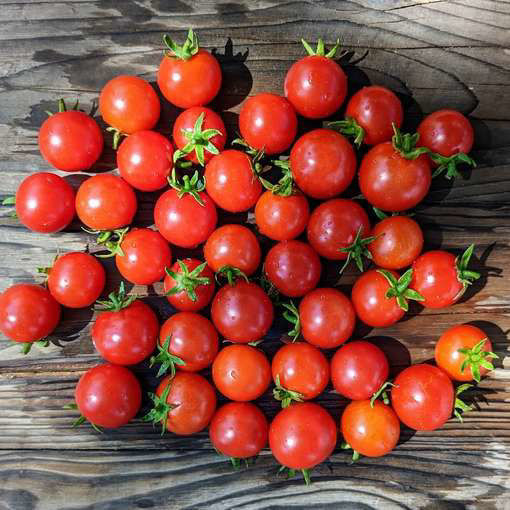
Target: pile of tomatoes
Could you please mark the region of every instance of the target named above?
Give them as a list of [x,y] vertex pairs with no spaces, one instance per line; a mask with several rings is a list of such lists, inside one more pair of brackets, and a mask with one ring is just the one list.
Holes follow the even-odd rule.
[[[389,361],[377,341],[351,340],[357,320],[380,329],[402,320],[412,299],[431,309],[452,306],[479,275],[468,268],[473,246],[458,256],[443,250],[423,251],[423,233],[409,211],[425,198],[434,176],[455,177],[462,165],[475,165],[468,154],[473,144],[473,129],[462,113],[443,109],[425,117],[415,134],[402,133],[403,111],[399,98],[384,86],[366,86],[348,99],[343,120],[335,119],[347,96],[347,77],[335,59],[339,44],[327,51],[320,39],[315,50],[304,42],[308,55],[294,63],[285,76],[284,97],[266,92],[249,98],[240,106],[239,138],[227,149],[227,133],[221,116],[206,106],[220,91],[223,72],[214,56],[200,47],[192,29],[181,47],[165,35],[166,52],[159,68],[157,83],[167,101],[182,109],[173,126],[172,140],[153,130],[160,116],[160,99],[150,84],[137,76],[119,76],[106,83],[99,96],[99,110],[117,148],[117,172],[96,174],[85,179],[76,191],[59,174],[44,172],[31,174],[19,186],[14,200],[19,221],[34,232],[55,233],[69,225],[75,215],[114,261],[123,279],[136,285],[150,285],[163,280],[164,295],[176,312],[161,323],[151,307],[121,287],[101,301],[106,275],[102,263],[90,253],[74,252],[58,256],[52,267],[41,270],[48,277],[43,285],[24,283],[11,286],[0,295],[0,330],[27,352],[34,342],[44,344],[60,320],[61,307],[76,308],[95,306],[98,312],[91,330],[92,342],[105,363],[88,370],[77,383],[75,399],[80,418],[98,429],[120,427],[138,415],[143,398],[140,383],[128,367],[148,359],[161,379],[155,393],[149,394],[154,406],[144,418],[177,435],[192,435],[209,427],[212,445],[236,464],[257,455],[268,443],[277,461],[290,471],[301,470],[308,482],[310,469],[327,459],[337,446],[339,432],[354,455],[381,456],[391,451],[399,441],[401,423],[415,430],[434,430],[469,408],[457,395],[493,368],[492,344],[483,331],[471,325],[454,325],[436,342],[435,363],[411,365],[389,382]],[[56,169],[65,172],[87,171],[95,164],[103,151],[103,134],[93,117],[60,101],[59,113],[51,114],[39,129],[40,154]],[[339,274],[351,262],[360,270],[349,297],[335,287],[320,286],[324,259],[337,262]],[[154,207],[154,228],[131,228],[139,193],[161,191]],[[260,346],[277,316],[286,317],[290,330],[271,362]],[[337,393],[350,400],[338,423],[315,400],[331,382]],[[272,385],[274,396],[284,407],[270,423],[254,402]],[[253,212],[255,226],[237,223],[218,226],[218,209],[234,213]],[[298,134],[298,117],[329,120],[322,127]],[[203,248],[203,258],[173,259],[172,250]],[[363,199],[339,198],[356,178]],[[373,225],[365,209],[372,207],[379,220]],[[264,254],[259,240],[264,237],[273,245]],[[230,401],[217,409],[217,392]],[[210,368],[210,380],[199,373]]]

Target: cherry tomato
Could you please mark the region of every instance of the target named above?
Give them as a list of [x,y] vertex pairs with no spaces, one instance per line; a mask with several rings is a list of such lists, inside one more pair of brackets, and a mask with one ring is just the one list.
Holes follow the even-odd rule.
[[400,420],[407,426],[416,430],[435,430],[441,427],[451,417],[455,397],[452,383],[444,371],[439,368],[425,364],[417,364],[409,367],[402,371],[394,381],[394,386],[391,392],[391,399],[393,408]]
[[345,409],[342,415],[341,422],[341,426],[342,434],[345,440],[354,451],[365,456],[372,457],[378,457],[383,456],[390,452],[394,449],[398,442],[400,434],[400,423],[398,417],[390,406],[376,400],[371,404],[371,400],[359,400],[350,403]]
[[137,200],[133,189],[121,178],[112,174],[98,174],[87,179],[80,185],[76,197],[76,211],[79,218],[88,228],[95,230],[114,230],[130,224],[137,210]]
[[160,233],[148,228],[141,228],[139,229],[134,229],[127,233],[120,245],[122,254],[118,253],[115,257],[116,266],[123,278],[135,284],[142,285],[148,285],[162,280],[165,275],[165,268],[171,265],[172,252],[167,242]]
[[122,75],[114,78],[107,83],[101,91],[99,99],[99,110],[106,124],[125,134],[130,134],[140,131],[153,129],[160,117],[160,102],[156,93],[149,83],[140,77],[134,76]]
[[298,186],[306,195],[318,199],[328,199],[340,194],[349,186],[355,176],[357,164],[354,149],[344,136],[330,129],[315,129],[304,134],[293,145],[290,155],[290,167],[295,181]]
[[116,428],[126,424],[134,418],[141,406],[141,388],[139,382],[129,369],[121,366],[110,364],[102,364],[89,369],[80,379],[75,390],[75,400],[81,414],[94,425],[106,428]]
[[95,257],[89,254],[80,252],[71,252],[58,257],[51,268],[48,269],[48,278],[47,283],[48,289],[53,297],[62,305],[71,308],[82,308],[90,306],[96,301],[104,289],[105,283],[105,270]]
[[297,133],[297,118],[293,106],[283,97],[268,93],[262,93],[247,99],[241,107],[239,118],[239,127],[241,135],[249,146],[258,150],[263,150],[266,155],[271,155],[283,152],[290,147]]
[[121,177],[134,188],[143,191],[156,191],[168,185],[167,179],[173,166],[173,156],[174,150],[170,141],[162,135],[154,131],[146,130],[134,133],[122,141],[117,152],[117,164]]
[[30,175],[23,180],[16,193],[16,213],[22,224],[31,230],[46,233],[53,233],[61,230],[70,224],[75,214],[75,194],[73,189],[62,177],[46,172],[41,172]]
[[299,307],[299,314],[303,338],[310,343],[318,347],[327,349],[337,347],[351,337],[354,328],[356,318],[353,306],[348,298],[341,292],[332,288],[320,288],[312,291],[303,298]]
[[245,402],[257,399],[265,392],[269,385],[271,380],[271,368],[268,360],[264,353],[254,347],[247,345],[229,345],[220,351],[213,362],[212,369],[212,376],[214,384],[219,391],[226,397],[231,400]]

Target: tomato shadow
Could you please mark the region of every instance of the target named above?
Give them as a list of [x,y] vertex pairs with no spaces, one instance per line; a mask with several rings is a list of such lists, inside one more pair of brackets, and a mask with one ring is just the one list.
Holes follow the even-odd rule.
[[[56,328],[48,338],[52,344],[61,347],[66,347],[67,344],[76,340],[80,337],[80,333],[88,326],[93,315],[93,308],[91,305],[90,307],[77,309],[73,309],[65,307],[61,307],[61,319]],[[80,348],[79,352],[82,352]]]
[[394,337],[386,336],[375,336],[362,339],[373,344],[381,349],[388,359],[390,369],[389,376],[391,380],[398,375],[403,370],[411,365],[411,355],[409,349],[401,342]]
[[159,88],[156,81],[151,81],[150,84],[156,93],[160,101],[161,108],[160,117],[157,124],[153,129],[166,137],[171,138],[173,124],[178,116],[183,111],[171,103],[164,97]]

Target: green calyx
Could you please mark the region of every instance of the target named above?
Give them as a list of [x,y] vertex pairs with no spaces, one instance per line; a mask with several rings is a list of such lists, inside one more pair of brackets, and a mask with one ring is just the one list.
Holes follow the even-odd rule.
[[216,273],[215,276],[217,283],[221,283],[220,278],[226,279],[229,285],[233,285],[238,279],[243,279],[247,282],[249,282],[247,275],[241,270],[233,266],[229,265],[222,266]]
[[465,355],[465,359],[462,363],[460,370],[464,372],[466,368],[470,368],[474,380],[479,383],[481,379],[480,367],[482,367],[489,371],[494,370],[494,366],[490,360],[499,358],[499,356],[493,352],[484,350],[484,347],[488,339],[484,338],[473,347],[471,349],[467,348],[459,349],[458,352]]
[[159,396],[152,392],[148,393],[149,398],[153,401],[153,407],[147,414],[142,417],[142,421],[147,422],[152,422],[154,426],[160,422],[162,426],[161,436],[165,433],[169,413],[178,406],[170,404],[167,401],[171,387],[172,380],[170,380],[168,384],[160,396]]
[[158,341],[157,346],[158,353],[150,358],[150,367],[154,366],[157,363],[161,364],[156,377],[160,377],[170,371],[172,379],[176,372],[176,365],[181,366],[187,365],[181,358],[170,353],[170,349],[171,335],[166,337],[162,347]]
[[[100,427],[89,421],[82,415],[81,415],[73,421],[72,426],[72,427],[76,427],[81,425],[86,422],[88,422],[93,428],[96,432],[103,433],[102,429]],[[77,410],[78,408],[76,403],[71,403],[63,406],[64,409]]]
[[416,147],[419,137],[418,133],[413,134],[403,133],[399,130],[393,122],[392,124],[394,133],[392,140],[393,147],[404,159],[412,160],[416,159],[421,155],[431,152],[426,147]]
[[465,403],[459,396],[463,392],[473,387],[473,385],[469,384],[462,384],[456,388],[455,393],[455,397],[453,415],[461,422],[463,422],[463,413],[471,411],[473,408],[472,406]]
[[383,402],[385,405],[389,405],[390,403],[388,395],[388,389],[395,386],[395,385],[388,381],[385,381],[381,386],[372,396],[370,400],[370,404],[373,409],[374,405],[374,404],[376,400],[380,397],[382,398]]
[[293,328],[289,331],[287,333],[293,343],[297,340],[301,333],[301,327],[300,320],[299,311],[295,304],[291,301],[287,303],[283,302],[279,305],[285,309],[282,315],[285,319],[293,325]]
[[457,275],[458,281],[462,284],[463,288],[460,293],[456,298],[457,300],[464,293],[468,286],[472,284],[476,280],[480,278],[480,273],[473,271],[468,269],[469,262],[474,250],[474,244],[471,244],[464,252],[464,253],[456,258],[456,263]]
[[273,395],[275,399],[281,402],[282,409],[288,407],[293,401],[300,402],[304,402],[304,395],[298,392],[287,389],[281,385],[279,375],[276,375],[275,382],[275,386],[276,386],[273,390]]
[[176,172],[174,167],[171,175],[168,179],[169,185],[176,190],[179,198],[182,198],[186,194],[190,194],[201,206],[205,205],[200,196],[200,192],[205,191],[205,176],[200,179],[198,171],[195,171],[191,178],[187,175],[183,176],[181,182],[177,177]]
[[348,137],[353,139],[353,143],[359,148],[364,139],[365,135],[365,131],[358,123],[354,118],[350,117],[346,117],[345,120],[325,122],[323,127],[334,130]]
[[408,300],[424,301],[424,297],[416,291],[409,288],[412,278],[413,270],[409,269],[401,276],[397,279],[390,271],[382,269],[378,269],[377,272],[386,278],[390,286],[386,293],[385,297],[389,299],[395,298],[399,307],[403,310],[407,312],[409,307],[408,304]]
[[175,285],[164,295],[169,296],[177,294],[184,291],[193,302],[196,302],[197,298],[195,289],[200,286],[212,283],[209,277],[200,276],[207,265],[206,261],[190,271],[182,260],[177,260],[180,271],[173,271],[167,268],[165,270],[167,275],[174,280]]
[[[73,106],[69,109],[66,104],[64,99],[60,98],[57,103],[58,107],[58,109],[57,113],[60,113],[68,111],[78,111],[79,109],[79,100],[76,100],[76,101]],[[45,112],[48,116],[52,116],[54,113],[47,110]]]
[[333,59],[338,56],[338,52],[340,48],[340,41],[341,40],[337,39],[335,45],[327,52],[323,41],[320,37],[317,43],[316,50],[313,49],[305,39],[300,39],[306,51],[309,56],[322,56],[328,58]]
[[50,342],[48,339],[37,340],[39,341],[29,342],[23,342],[21,349],[21,353],[26,356],[31,350],[34,345],[36,345],[43,348],[48,347]]
[[[281,466],[278,471],[278,476],[282,476],[286,479],[293,478],[296,476],[298,470],[286,467],[287,466]],[[311,469],[300,469],[303,476],[304,481],[306,485],[311,485],[311,480],[310,475]]]
[[108,300],[97,300],[95,310],[106,311],[110,311],[117,312],[127,307],[133,303],[137,299],[137,295],[127,295],[125,289],[124,282],[121,282],[118,291],[114,291],[108,294]]
[[[16,199],[15,195],[13,196],[9,196],[2,200],[1,204],[4,206],[8,206],[11,207],[16,205]],[[15,208],[14,210],[8,213],[7,216],[13,218],[18,218]]]
[[429,156],[433,162],[438,165],[432,176],[434,178],[444,173],[447,179],[451,179],[462,176],[461,172],[456,168],[460,165],[464,164],[474,168],[477,166],[476,161],[466,154],[461,152],[448,157],[443,156],[437,153],[430,153]]
[[252,147],[242,138],[237,138],[232,141],[232,145],[238,145],[242,147],[245,153],[251,157],[254,163],[259,162],[264,156],[264,150],[262,149],[259,150]]
[[372,260],[372,255],[367,246],[377,238],[373,236],[362,238],[362,227],[360,227],[357,232],[354,241],[348,246],[339,250],[342,253],[346,253],[347,257],[339,272],[342,274],[343,272],[353,259],[360,272],[364,272],[363,257]]
[[124,256],[124,252],[121,248],[121,244],[123,241],[125,236],[129,230],[129,227],[126,227],[109,231],[103,231],[87,229],[82,227],[83,230],[88,233],[96,236],[96,244],[106,247],[107,253],[105,254],[95,254],[96,257],[101,258],[109,258],[117,255]]
[[254,457],[245,458],[229,457],[229,459],[233,468],[233,469],[237,471],[241,469],[241,467],[249,468],[250,466],[250,460],[252,464],[254,461]]
[[163,42],[166,47],[165,54],[166,56],[176,58],[183,60],[188,60],[199,52],[199,42],[198,37],[194,31],[190,28],[187,34],[187,38],[182,46],[173,41],[167,33],[163,37]]
[[290,162],[287,160],[273,160],[272,164],[281,170],[281,176],[277,183],[275,184],[259,176],[259,179],[264,188],[270,191],[275,195],[286,196],[290,196],[296,193],[293,176],[290,167]]
[[123,137],[129,136],[125,133],[123,133],[115,127],[110,126],[106,128],[106,131],[109,132],[113,133],[112,148],[117,151],[120,142]]
[[353,450],[351,462],[353,463],[359,460],[360,456],[359,452],[353,449],[348,443],[344,441],[344,442],[341,443],[341,449],[346,450]]

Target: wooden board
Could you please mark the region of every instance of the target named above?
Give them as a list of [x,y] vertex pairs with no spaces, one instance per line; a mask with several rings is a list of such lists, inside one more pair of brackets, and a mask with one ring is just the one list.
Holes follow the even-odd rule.
[[[434,342],[443,330],[459,322],[472,322],[486,329],[500,358],[496,369],[471,396],[477,407],[461,424],[453,420],[436,433],[415,433],[403,429],[401,443],[394,453],[382,459],[364,459],[352,466],[346,453],[340,451],[314,472],[314,485],[306,488],[299,479],[287,481],[277,478],[275,462],[266,450],[251,469],[235,472],[211,449],[206,433],[190,438],[163,436],[138,420],[120,430],[97,435],[89,426],[76,430],[70,426],[73,413],[61,407],[72,400],[77,377],[98,360],[88,337],[92,312],[66,310],[54,345],[22,357],[17,346],[0,339],[0,509],[18,510],[167,508],[172,509],[338,508],[411,509],[510,508],[510,360],[507,335],[510,328],[510,286],[506,274],[510,268],[510,61],[509,54],[510,2],[501,0],[372,0],[276,1],[102,0],[22,1],[0,0],[0,197],[12,194],[23,177],[37,170],[50,169],[38,152],[37,129],[58,98],[79,99],[88,108],[105,82],[117,74],[135,73],[153,82],[162,53],[161,38],[165,32],[182,40],[189,25],[198,30],[202,44],[215,52],[223,67],[225,84],[214,106],[222,112],[231,134],[235,134],[239,104],[247,95],[265,91],[281,93],[285,71],[303,52],[299,38],[315,41],[321,35],[329,43],[340,37],[349,53],[343,60],[352,91],[369,82],[389,86],[400,94],[406,109],[406,128],[413,129],[423,114],[447,106],[468,114],[476,130],[475,158],[480,164],[466,179],[451,183],[438,179],[425,203],[418,208],[417,218],[426,231],[427,246],[457,250],[476,242],[474,266],[484,274],[456,307],[431,312],[413,308],[408,319],[389,329],[368,331],[360,326],[357,334],[380,338],[393,357],[395,369],[432,358]],[[95,249],[92,239],[75,223],[62,234],[45,236],[29,232],[3,210],[0,219],[0,291],[14,282],[34,280],[35,267],[49,264],[57,251]],[[156,286],[131,290],[146,296],[163,320],[171,311]],[[140,194],[139,225],[150,225],[155,194]],[[345,403],[329,390],[321,400],[337,420]],[[178,110],[166,104],[159,128],[168,134]],[[135,368],[147,389],[157,384],[147,365]],[[281,330],[275,328],[263,347],[271,354],[277,349]],[[96,170],[114,169],[114,153],[107,149]],[[107,290],[117,287],[120,277],[109,260]],[[278,410],[268,393],[259,403],[270,417]],[[349,289],[354,272],[342,279],[342,288]],[[334,265],[327,272],[333,278]]]

